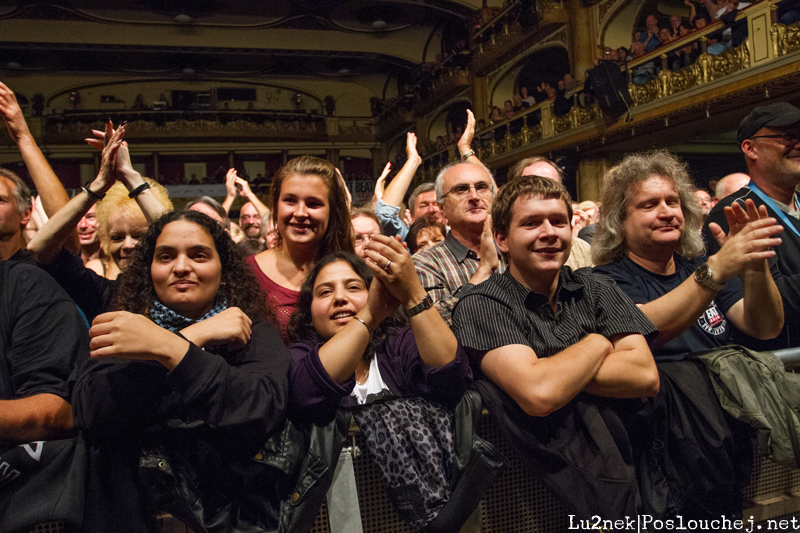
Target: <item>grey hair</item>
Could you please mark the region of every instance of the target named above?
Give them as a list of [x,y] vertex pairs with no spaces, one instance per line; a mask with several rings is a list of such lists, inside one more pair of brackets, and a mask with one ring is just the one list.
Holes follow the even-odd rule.
[[435,187],[437,202],[441,205],[444,199],[443,186],[443,178],[444,174],[453,168],[460,165],[472,165],[483,169],[486,173],[490,180],[493,196],[496,195],[495,181],[493,175],[489,169],[481,164],[479,165],[469,162],[456,161],[458,162],[451,163],[445,166],[440,170],[435,179]]
[[563,184],[564,182],[564,172],[562,168],[554,162],[549,159],[542,156],[531,156],[533,157],[526,158],[516,163],[508,172],[508,180],[516,179],[521,176],[525,169],[529,166],[542,162],[549,164],[553,167],[559,177],[559,182]]
[[23,216],[28,209],[31,208],[31,192],[29,188],[19,176],[10,170],[4,168],[0,168],[0,176],[4,177],[11,181],[14,185],[14,194],[16,198],[18,209],[20,216]]
[[694,195],[696,188],[687,171],[686,164],[665,150],[657,150],[651,152],[629,155],[618,165],[610,169],[604,177],[601,198],[601,213],[597,231],[591,246],[593,260],[598,265],[612,263],[626,256],[627,248],[622,227],[627,215],[627,203],[634,188],[653,176],[658,176],[671,180],[678,192],[685,221],[685,229],[681,236],[677,253],[686,258],[694,258],[704,253],[705,249],[700,230],[703,223],[702,211]]
[[211,197],[207,196],[202,196],[191,201],[186,204],[183,209],[186,210],[190,210],[194,205],[203,204],[214,210],[223,220],[225,229],[230,230],[230,220],[227,213],[222,205],[218,201]]
[[432,182],[424,182],[415,188],[411,193],[409,197],[409,210],[413,213],[415,209],[415,205],[417,197],[421,194],[430,191],[435,190],[435,184]]

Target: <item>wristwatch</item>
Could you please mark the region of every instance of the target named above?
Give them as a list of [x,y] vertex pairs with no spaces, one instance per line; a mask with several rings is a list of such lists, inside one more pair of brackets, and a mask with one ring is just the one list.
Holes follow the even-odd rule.
[[465,161],[470,157],[476,154],[474,150],[469,150],[469,151],[462,155],[461,156],[461,161]]
[[422,302],[410,308],[405,309],[406,316],[410,318],[432,307],[433,305],[433,301],[431,296],[428,292]]
[[726,282],[718,283],[713,280],[712,275],[712,271],[708,263],[705,263],[697,268],[694,274],[695,281],[700,285],[715,291],[720,291],[724,286]]

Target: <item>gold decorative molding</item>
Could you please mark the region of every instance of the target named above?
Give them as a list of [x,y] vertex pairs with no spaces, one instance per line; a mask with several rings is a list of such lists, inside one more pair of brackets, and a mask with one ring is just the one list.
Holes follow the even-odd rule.
[[536,7],[539,14],[544,14],[553,11],[561,11],[565,10],[564,3],[560,0],[536,0]]
[[[215,137],[239,137],[288,138],[294,139],[305,138],[316,140],[327,140],[326,121],[320,117],[310,120],[304,117],[291,118],[283,117],[276,120],[265,120],[261,123],[241,119],[225,122],[205,119],[189,120],[183,118],[162,122],[147,120],[133,120],[129,122],[126,136],[131,139],[190,138]],[[80,143],[92,129],[102,129],[103,119],[97,120],[87,119],[68,119],[60,120],[49,117],[45,127],[45,139],[51,143]],[[368,136],[374,135],[371,123],[356,124],[354,120],[347,133]]]
[[542,138],[542,128],[541,123],[531,127],[527,126],[523,127],[520,133],[521,139],[521,144],[524,145],[530,144],[539,140]]
[[552,130],[556,135],[592,122],[602,118],[602,112],[596,102],[590,106],[585,108],[573,104],[568,113],[562,116],[552,116],[551,120]]
[[662,84],[658,78],[655,78],[646,84],[640,85],[632,83],[629,84],[629,92],[634,106],[640,106],[658,99]]
[[607,15],[611,12],[613,8],[626,2],[623,0],[608,0],[597,6],[596,7],[598,14],[598,19],[601,23],[608,22],[604,19],[606,19]]
[[718,55],[713,55],[706,53],[699,55],[694,64],[677,71],[673,71],[666,69],[661,70],[653,80],[643,85],[629,84],[629,90],[634,106],[640,106],[664,98],[742,70],[751,66],[748,45],[744,43],[738,47],[728,50]]
[[788,53],[800,50],[800,23],[796,23],[790,26],[778,23],[772,25],[771,32],[775,56],[779,57]]

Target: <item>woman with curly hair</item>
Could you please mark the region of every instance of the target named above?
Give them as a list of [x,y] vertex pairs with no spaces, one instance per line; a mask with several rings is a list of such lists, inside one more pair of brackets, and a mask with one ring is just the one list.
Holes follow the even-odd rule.
[[[261,501],[253,488],[255,472],[252,457],[285,419],[289,355],[274,327],[264,317],[264,301],[255,278],[224,229],[207,215],[193,211],[169,212],[153,223],[139,242],[133,261],[121,276],[111,306],[114,311],[97,316],[90,330],[91,359],[84,367],[73,393],[74,424],[88,435],[92,448],[87,508],[90,529],[101,531],[145,531],[150,524],[143,510],[168,511],[193,527],[235,518],[266,527],[275,527],[274,503]],[[155,456],[170,467],[173,477],[166,479],[146,472],[147,458]],[[190,494],[174,494],[190,479],[198,501],[186,501]],[[137,478],[147,480],[147,491],[136,491]]]
[[311,156],[303,156],[291,160],[277,172],[271,186],[272,219],[277,233],[277,245],[248,259],[261,286],[268,295],[272,318],[287,344],[289,340],[287,329],[289,318],[296,308],[300,287],[316,261],[329,254],[341,251],[354,252],[353,231],[350,221],[348,193],[344,181],[332,164],[325,160]]

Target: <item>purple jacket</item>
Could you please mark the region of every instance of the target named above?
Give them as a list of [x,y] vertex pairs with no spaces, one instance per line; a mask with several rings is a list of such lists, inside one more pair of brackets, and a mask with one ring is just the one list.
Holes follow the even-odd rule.
[[[455,360],[438,369],[426,365],[421,359],[411,327],[391,328],[376,355],[382,379],[393,395],[400,396],[416,395],[453,406],[458,402],[472,380],[472,375],[464,348],[459,341]],[[350,395],[355,385],[355,375],[341,385],[332,380],[324,368],[319,358],[319,349],[325,341],[298,340],[289,346],[292,358],[289,377],[291,409],[301,416],[331,416],[339,406],[351,406],[357,404]]]

